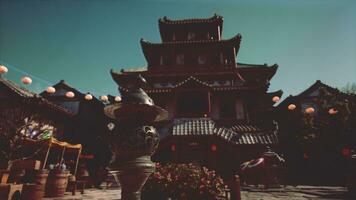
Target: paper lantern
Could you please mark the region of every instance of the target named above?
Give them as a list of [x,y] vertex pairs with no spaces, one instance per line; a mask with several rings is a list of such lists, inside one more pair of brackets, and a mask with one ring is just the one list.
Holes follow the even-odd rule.
[[122,100],[121,97],[122,96],[116,96],[114,100],[117,102],[120,102]]
[[331,107],[328,111],[328,112],[330,115],[334,115],[338,113],[338,111],[336,109],[332,108]]
[[4,74],[8,72],[8,68],[5,66],[1,65],[0,68],[0,74]]
[[66,94],[66,97],[70,98],[74,98],[75,96],[75,95],[72,91],[68,91]]
[[176,151],[176,146],[177,145],[173,144],[171,146],[171,151],[174,151],[172,152]]
[[280,97],[276,96],[275,95],[272,99],[272,101],[276,103],[277,102],[280,100]]
[[86,94],[84,98],[86,99],[84,100],[88,100],[88,101],[93,99],[93,96],[90,94]]
[[101,100],[105,102],[108,101],[108,96],[104,95],[100,97]]
[[345,147],[341,150],[343,151],[341,152],[344,157],[349,157],[350,155],[350,149]]
[[212,144],[211,147],[211,151],[216,152],[217,150],[217,145],[216,144]]
[[23,77],[21,80],[21,81],[23,84],[28,85],[32,83],[32,79],[29,77]]
[[203,115],[204,119],[205,118],[209,116],[206,114]]
[[56,92],[56,89],[55,88],[50,86],[51,87],[47,87],[46,90],[47,93],[52,94]]
[[288,106],[288,110],[292,110],[296,109],[296,105],[295,104],[291,104],[289,105]]
[[312,107],[309,107],[305,109],[305,112],[308,114],[314,113],[315,111],[316,110]]

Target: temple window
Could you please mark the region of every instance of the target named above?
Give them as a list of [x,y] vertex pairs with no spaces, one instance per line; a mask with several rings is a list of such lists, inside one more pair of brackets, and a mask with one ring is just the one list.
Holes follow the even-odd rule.
[[160,56],[160,65],[164,65],[164,60],[163,56]]
[[206,64],[207,62],[207,57],[204,55],[199,55],[198,58],[198,64],[203,65],[201,64]]
[[194,40],[195,38],[195,33],[193,32],[189,32],[188,35],[188,40]]
[[241,99],[237,99],[236,102],[235,106],[236,112],[236,118],[240,120],[244,119],[245,118],[244,113],[244,108],[243,101]]
[[206,91],[185,91],[180,93],[177,99],[177,113],[178,117],[202,117],[209,112],[209,108],[208,95]]
[[176,36],[174,32],[172,35],[172,41],[175,41],[176,40]]
[[236,109],[235,100],[232,98],[222,98],[220,104],[220,117],[223,118],[227,118],[229,119],[236,118]]
[[178,54],[176,57],[176,64],[179,65],[184,65],[184,54]]
[[220,53],[220,63],[223,64],[224,64],[224,57],[223,53]]

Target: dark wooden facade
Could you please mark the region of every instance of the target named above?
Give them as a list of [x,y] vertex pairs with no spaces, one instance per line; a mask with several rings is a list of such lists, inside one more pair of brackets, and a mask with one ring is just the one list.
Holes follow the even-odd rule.
[[[83,145],[83,154],[87,157],[91,158],[87,163],[90,171],[92,175],[98,171],[98,169],[103,169],[108,166],[111,155],[106,139],[108,130],[107,126],[108,122],[108,118],[103,114],[104,103],[92,95],[90,101],[85,98],[86,94],[83,93],[71,86],[63,80],[54,85],[55,93],[51,94],[45,91],[40,94],[43,97],[49,101],[63,108],[70,110],[74,113],[75,117],[72,119],[70,129],[66,134],[66,140],[72,143],[79,143]],[[67,92],[74,92],[74,98],[69,98],[66,96]]]
[[[349,172],[348,161],[352,153],[356,153],[356,95],[348,94],[342,92],[337,89],[325,84],[318,80],[304,91],[297,95],[288,97],[277,106],[276,114],[280,130],[279,138],[281,150],[284,152],[288,167],[289,176],[289,181],[306,184],[344,184],[346,176]],[[313,108],[314,112],[306,113],[309,108]]]
[[3,112],[21,107],[27,112],[41,115],[43,119],[47,119],[55,124],[55,130],[53,134],[57,138],[61,139],[69,126],[70,122],[74,117],[74,113],[67,109],[57,105],[47,100],[39,95],[28,90],[5,78],[0,77],[0,111]]
[[267,64],[257,65],[239,63],[237,56],[240,46],[241,34],[226,40],[222,39],[223,17],[216,15],[211,18],[205,19],[171,20],[166,17],[159,20],[159,26],[162,43],[152,43],[142,39],[141,44],[144,55],[147,61],[147,68],[122,70],[118,72],[111,71],[114,80],[118,83],[120,92],[125,93],[132,83],[132,77],[140,74],[147,80],[148,84],[144,89],[156,104],[169,111],[169,119],[160,125],[161,142],[158,151],[154,157],[157,161],[166,162],[170,161],[181,162],[199,162],[223,172],[232,172],[238,169],[241,162],[254,158],[261,154],[267,146],[275,146],[278,142],[276,125],[272,121],[270,113],[274,106],[273,97],[280,98],[282,91],[267,93],[271,79],[277,71],[278,65],[267,66]]
[[71,124],[71,121],[74,117],[74,113],[51,102],[5,78],[0,77],[0,156],[0,168],[6,167],[8,160],[12,160],[21,157],[20,153],[19,153],[22,146],[22,138],[24,137],[36,139],[41,139],[53,136],[57,138],[62,139],[67,131],[68,131]]

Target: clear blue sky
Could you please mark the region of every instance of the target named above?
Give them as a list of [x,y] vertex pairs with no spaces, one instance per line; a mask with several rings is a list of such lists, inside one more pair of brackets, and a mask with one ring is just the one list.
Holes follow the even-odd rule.
[[242,42],[238,57],[239,62],[258,64],[279,64],[279,70],[272,81],[270,90],[284,89],[284,96],[299,93],[318,79],[334,87],[343,87],[349,82],[356,82],[356,1],[350,0],[227,0],[143,0],[139,1],[129,0],[44,0],[38,1],[32,0],[0,0],[0,62],[10,68],[7,78],[18,81],[25,71],[36,78],[30,88],[39,91],[64,78],[68,83],[84,92],[92,92],[97,95],[110,93],[117,94],[116,84],[112,80],[109,74],[111,68],[116,69],[145,66],[146,63],[139,44],[140,37],[155,42],[160,41],[158,29],[158,18],[165,16],[173,19],[210,17],[215,13],[224,16],[223,38],[229,38],[238,33],[242,33]]

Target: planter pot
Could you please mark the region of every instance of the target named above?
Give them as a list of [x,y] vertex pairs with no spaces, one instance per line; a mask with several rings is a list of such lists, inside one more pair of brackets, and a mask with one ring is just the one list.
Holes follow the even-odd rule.
[[0,199],[3,200],[19,200],[21,196],[21,193],[23,185],[21,184],[0,184]]
[[68,171],[54,170],[50,172],[47,179],[45,190],[45,195],[48,197],[54,197],[63,196],[66,190],[68,183],[68,179],[70,172]]
[[39,200],[43,198],[45,194],[45,185],[37,184],[24,184],[23,187],[22,191],[21,200]]
[[45,185],[46,183],[49,172],[48,170],[29,170],[28,172],[27,170],[24,179],[24,183],[30,183],[34,184]]
[[10,172],[9,170],[0,170],[0,183],[2,184],[6,184],[8,180]]
[[11,170],[10,173],[8,181],[8,183],[23,183],[23,178],[25,174],[25,170]]

